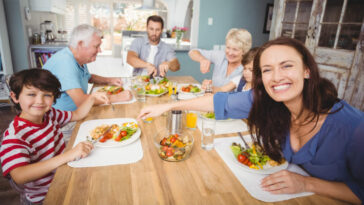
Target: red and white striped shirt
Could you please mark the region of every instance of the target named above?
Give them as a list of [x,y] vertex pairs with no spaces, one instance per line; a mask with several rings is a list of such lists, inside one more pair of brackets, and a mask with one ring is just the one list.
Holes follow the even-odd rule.
[[[10,177],[9,172],[15,168],[42,161],[49,159],[63,152],[65,145],[63,135],[60,129],[71,120],[72,115],[70,111],[63,111],[52,108],[44,116],[43,124],[36,124],[16,116],[4,133],[0,151],[0,155],[3,173],[3,176]],[[52,172],[45,176],[34,181],[24,184],[24,189],[26,198],[33,203],[42,201],[47,193],[49,187],[54,175],[55,171],[54,169]]]

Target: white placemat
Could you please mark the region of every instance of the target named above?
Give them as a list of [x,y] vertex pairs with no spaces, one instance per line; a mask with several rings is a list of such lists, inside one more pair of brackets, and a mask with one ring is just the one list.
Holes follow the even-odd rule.
[[[68,163],[69,166],[74,167],[89,167],[106,166],[120,164],[124,164],[135,163],[143,158],[143,152],[141,143],[140,138],[134,142],[130,144],[124,146],[114,147],[109,147],[107,148],[95,146],[91,153],[86,157],[77,161],[73,161]],[[108,119],[92,120],[83,122],[80,127],[73,146],[74,147],[80,142],[85,140],[87,135],[90,131],[89,127],[93,125],[98,126],[103,124],[107,124],[129,122],[133,121],[136,122],[136,120],[132,118],[115,118],[113,119]]]
[[[221,121],[217,120],[216,123],[215,133],[216,135],[221,134],[233,133],[240,132],[248,131],[249,130],[247,124],[243,121],[239,119],[229,120]],[[202,118],[199,116],[197,123],[197,125],[200,131],[202,132]]]
[[[250,194],[255,198],[262,201],[267,202],[271,202],[282,201],[290,199],[299,197],[312,195],[313,193],[306,192],[297,194],[285,194],[275,195],[261,189],[260,184],[261,180],[268,175],[250,173],[245,171],[237,164],[232,160],[234,160],[231,154],[230,145],[234,142],[243,143],[240,137],[231,137],[227,138],[218,138],[214,140],[214,146],[216,151],[220,156],[236,177],[239,181]],[[308,177],[308,175],[306,172],[298,166],[293,164],[290,164],[287,169],[290,171],[298,173]],[[249,142],[249,137],[244,135],[245,140]]]
[[[134,95],[132,93],[131,96],[132,94],[132,99],[128,101],[125,101],[115,102],[112,104],[130,104],[136,102],[136,99]],[[105,86],[97,86],[92,89],[92,93],[97,92],[97,90],[102,88],[103,87]],[[130,86],[125,86],[125,90],[130,90],[129,87]],[[102,105],[98,105],[101,106],[106,106],[110,104],[100,104]]]

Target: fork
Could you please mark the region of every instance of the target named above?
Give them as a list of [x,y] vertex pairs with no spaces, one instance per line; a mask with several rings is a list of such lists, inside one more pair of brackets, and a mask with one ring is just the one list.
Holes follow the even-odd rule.
[[249,149],[250,149],[250,147],[244,139],[241,133],[242,132],[238,132],[239,135],[245,145],[246,148]]

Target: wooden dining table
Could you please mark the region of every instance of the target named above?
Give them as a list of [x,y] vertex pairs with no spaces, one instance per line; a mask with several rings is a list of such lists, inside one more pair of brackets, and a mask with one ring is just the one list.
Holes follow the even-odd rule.
[[[333,205],[346,203],[326,197],[317,195],[295,198],[285,201],[270,203],[260,201],[252,197],[241,184],[215,150],[205,150],[201,148],[201,134],[198,128],[191,132],[194,138],[194,145],[190,156],[185,160],[178,162],[168,162],[161,159],[154,144],[153,138],[158,130],[166,129],[166,116],[161,116],[153,119],[151,123],[138,122],[141,132],[140,138],[143,151],[143,158],[135,163],[109,166],[80,168],[72,168],[66,164],[58,167],[44,202],[47,205],[73,204],[77,205],[88,204],[112,205],[121,204],[139,204],[143,205],[160,204],[217,204],[221,205],[228,204],[327,204]],[[135,102],[131,104],[116,104],[114,111],[111,106],[94,106],[86,118],[78,122],[67,145],[66,151],[72,147],[81,123],[90,120],[116,118],[136,118],[142,107],[148,104],[164,103],[169,101],[168,94],[160,97],[147,97],[146,102]],[[190,76],[182,76],[178,77],[168,77],[168,79],[179,83],[199,83]],[[215,137],[226,137],[237,136],[236,134],[222,134]]]

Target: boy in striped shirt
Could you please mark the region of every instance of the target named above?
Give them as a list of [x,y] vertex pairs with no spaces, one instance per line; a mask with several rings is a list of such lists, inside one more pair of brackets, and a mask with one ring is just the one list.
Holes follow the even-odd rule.
[[4,133],[0,151],[0,155],[3,173],[10,181],[17,188],[21,187],[21,204],[41,203],[46,195],[54,174],[56,168],[70,161],[87,156],[93,148],[92,144],[86,141],[80,143],[75,147],[63,153],[65,146],[63,135],[60,129],[69,122],[79,120],[86,116],[96,100],[106,103],[110,102],[105,93],[97,92],[89,96],[77,110],[73,111],[63,111],[52,108],[53,104],[60,95],[61,84],[55,76],[47,70],[39,69],[28,69],[17,73],[12,76],[9,83],[11,91],[10,96],[20,114],[16,116]]

